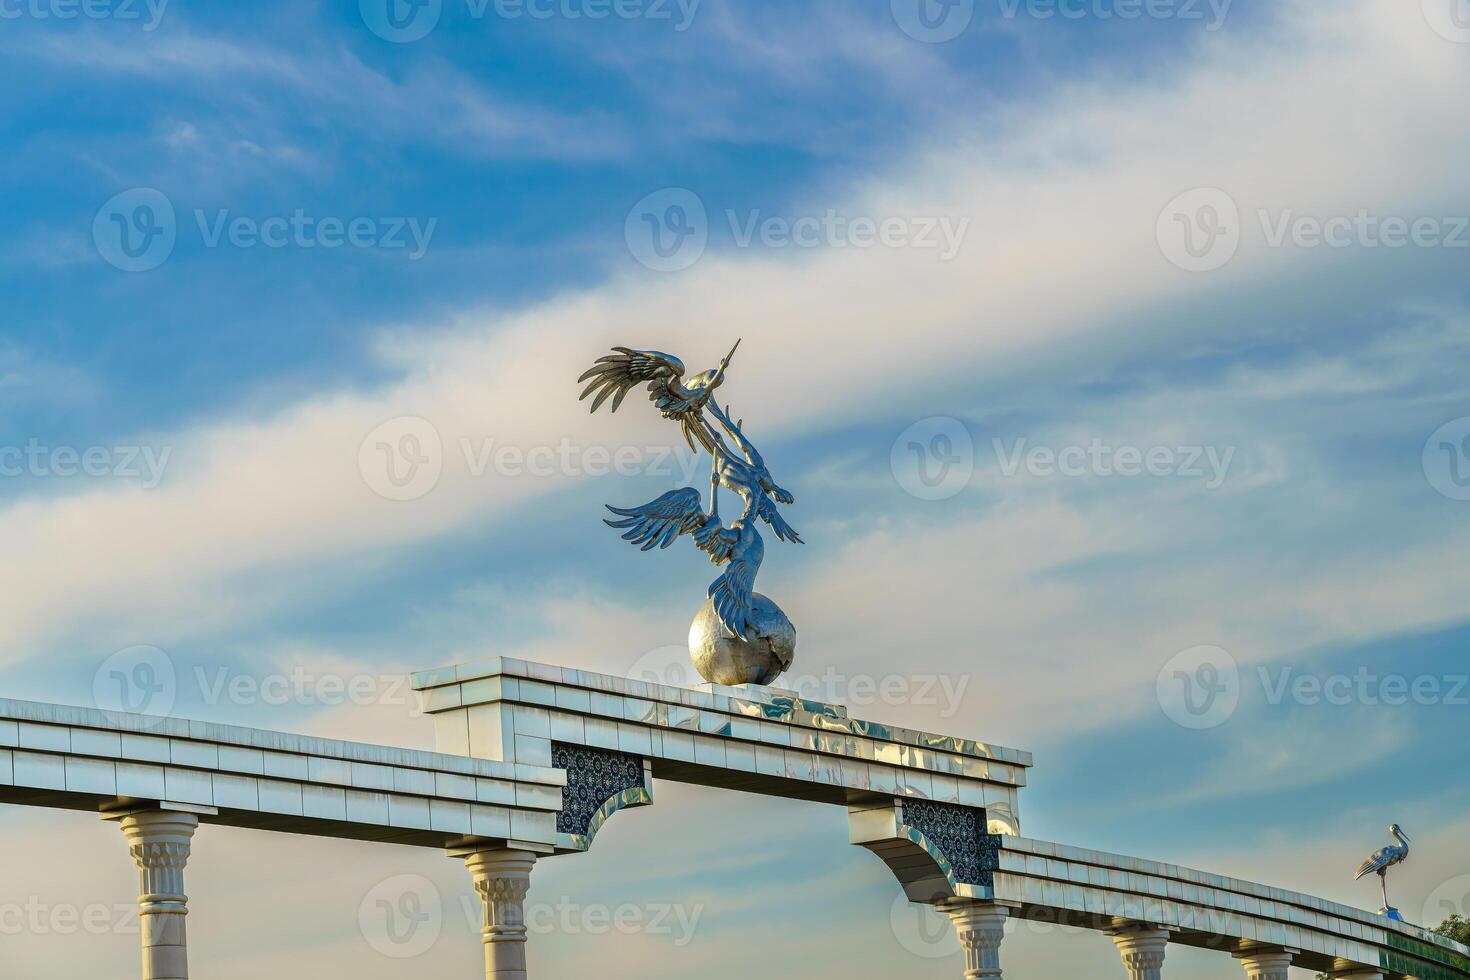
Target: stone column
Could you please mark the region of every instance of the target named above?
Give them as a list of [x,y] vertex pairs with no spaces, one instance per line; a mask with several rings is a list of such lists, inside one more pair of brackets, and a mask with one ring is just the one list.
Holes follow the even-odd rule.
[[964,980],[981,980],[985,978],[1002,978],[999,950],[1004,936],[1004,926],[1009,913],[1005,906],[967,901],[954,901],[938,906],[939,910],[948,915],[955,926],[966,964]]
[[188,980],[185,918],[187,912],[183,873],[191,852],[191,841],[199,822],[196,814],[162,810],[134,812],[120,819],[120,827],[128,842],[130,853],[140,869],[140,923],[143,980]]
[[1109,933],[1119,952],[1131,980],[1161,980],[1161,971],[1165,959],[1169,935],[1167,930],[1140,925],[1118,928]]
[[527,931],[523,904],[530,886],[530,875],[537,858],[534,853],[507,849],[497,849],[472,852],[463,856],[484,909],[483,941],[486,945],[486,975],[489,980],[527,980],[526,953]]
[[1248,980],[1289,980],[1289,969],[1293,960],[1293,952],[1281,949],[1254,949],[1236,954],[1246,972]]

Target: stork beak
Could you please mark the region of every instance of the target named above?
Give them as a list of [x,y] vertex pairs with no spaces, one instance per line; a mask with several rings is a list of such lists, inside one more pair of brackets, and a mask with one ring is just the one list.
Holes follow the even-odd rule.
[[723,379],[723,374],[731,361],[735,352],[739,347],[741,340],[738,338],[736,343],[728,354],[723,358],[712,382],[710,386],[712,388],[719,385]]

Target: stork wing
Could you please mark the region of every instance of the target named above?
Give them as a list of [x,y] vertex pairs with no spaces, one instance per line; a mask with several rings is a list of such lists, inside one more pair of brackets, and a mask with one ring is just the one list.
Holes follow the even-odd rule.
[[746,555],[732,556],[725,572],[709,586],[708,592],[720,621],[730,632],[743,641],[749,641],[749,634],[754,628],[752,616],[754,606],[753,585],[759,562]]
[[797,533],[784,519],[779,512],[776,503],[764,492],[759,492],[757,504],[757,511],[760,517],[770,525],[779,540],[797,543],[804,543]]
[[686,369],[679,359],[666,353],[616,347],[613,354],[600,358],[577,380],[589,382],[578,400],[583,400],[596,393],[590,409],[594,412],[610,397],[614,398],[609,409],[615,412],[629,391],[638,384],[646,382],[650,400],[665,418],[678,420],[687,443],[694,452],[697,445],[712,453],[715,449],[701,410],[709,399],[709,391],[702,389],[691,391],[681,382]]
[[584,400],[596,391],[597,395],[592,404],[591,411],[595,412],[609,396],[615,395],[610,410],[615,412],[630,389],[640,383],[648,383],[651,398],[663,412],[668,410],[659,401],[676,399],[677,395],[672,389],[682,392],[684,387],[677,382],[685,373],[684,365],[677,357],[657,351],[644,351],[615,346],[614,353],[598,359],[591,368],[578,378],[578,382],[589,382],[579,398]]
[[612,528],[627,529],[622,537],[646,551],[655,547],[666,548],[680,535],[699,531],[705,527],[707,518],[702,509],[701,493],[692,486],[666,492],[655,500],[635,508],[624,509],[608,506],[609,511],[622,519],[618,520],[603,519]]
[[1355,881],[1369,874],[1378,872],[1385,867],[1385,862],[1381,853],[1376,853],[1363,863],[1359,868],[1354,876]]

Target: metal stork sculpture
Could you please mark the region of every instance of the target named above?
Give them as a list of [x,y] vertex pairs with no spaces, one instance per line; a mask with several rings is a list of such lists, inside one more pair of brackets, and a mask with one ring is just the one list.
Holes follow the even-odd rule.
[[[614,413],[634,386],[646,385],[649,399],[664,418],[677,421],[690,448],[711,455],[710,506],[706,514],[700,490],[692,486],[673,490],[639,507],[607,507],[617,519],[604,519],[609,526],[624,531],[623,538],[645,550],[668,547],[684,534],[723,571],[708,588],[708,602],[691,629],[691,653],[705,678],[720,683],[769,683],[790,665],[795,643],[795,628],[774,603],[754,591],[755,578],[765,555],[759,524],[766,523],[779,540],[800,543],[801,538],[780,513],[778,505],[794,503],[794,496],[775,482],[760,453],[743,432],[743,420],[733,421],[713,398],[739,345],[739,340],[716,368],[685,379],[685,366],[677,357],[657,351],[616,347],[577,379],[587,383],[580,399],[592,398],[592,413],[610,398]],[[726,526],[719,516],[719,488],[733,492],[743,503],[742,514]]]
[[1390,904],[1386,885],[1387,873],[1390,868],[1404,862],[1409,855],[1410,841],[1398,824],[1394,823],[1388,829],[1389,834],[1400,843],[1386,846],[1378,850],[1360,866],[1353,879],[1358,880],[1369,874],[1377,874],[1380,878],[1383,897],[1383,905],[1382,914],[1395,919],[1402,920],[1400,913]]

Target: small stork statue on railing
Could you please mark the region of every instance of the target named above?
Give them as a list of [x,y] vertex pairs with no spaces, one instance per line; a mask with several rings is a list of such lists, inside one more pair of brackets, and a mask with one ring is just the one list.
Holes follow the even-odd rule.
[[1378,850],[1360,866],[1353,879],[1358,880],[1371,873],[1377,874],[1380,878],[1383,896],[1383,907],[1380,914],[1403,922],[1402,916],[1389,902],[1386,882],[1388,869],[1403,862],[1409,856],[1410,841],[1398,824],[1390,824],[1388,831],[1399,843],[1386,846]]

